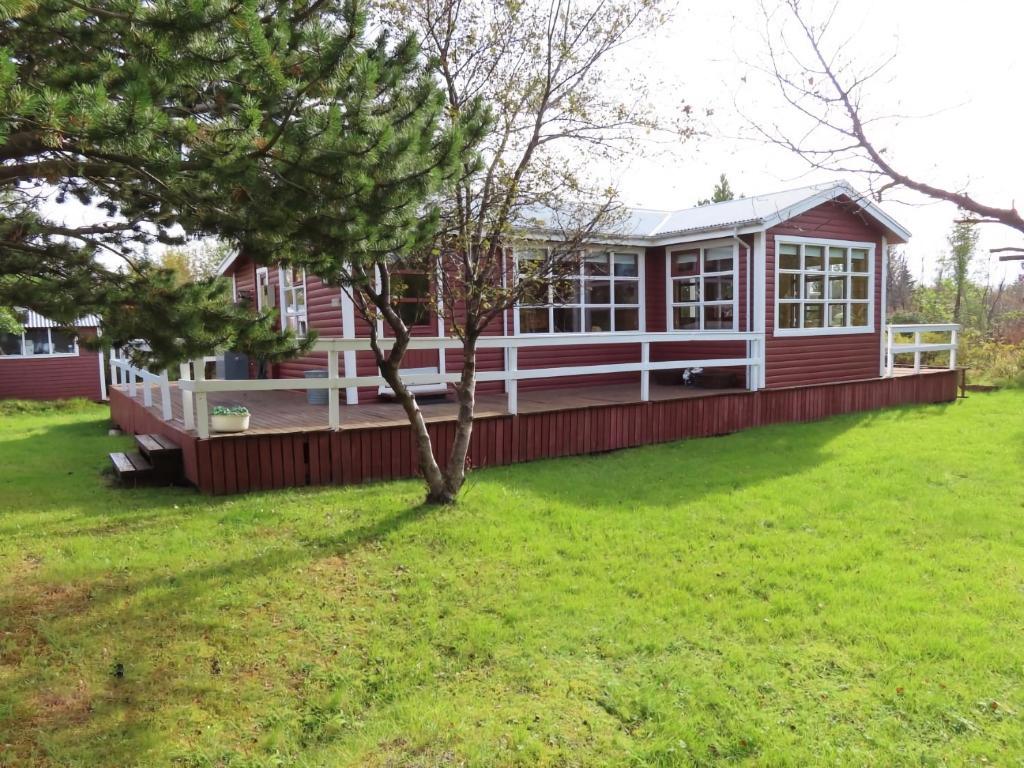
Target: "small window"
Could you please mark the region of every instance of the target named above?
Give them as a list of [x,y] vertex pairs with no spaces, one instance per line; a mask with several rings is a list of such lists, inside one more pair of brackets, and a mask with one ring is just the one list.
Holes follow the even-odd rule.
[[27,357],[63,355],[78,355],[77,336],[72,332],[57,329],[43,328],[26,328],[21,334],[4,333],[0,334],[0,357]]
[[431,326],[431,313],[430,306],[431,298],[430,280],[427,272],[420,270],[409,270],[399,269],[394,272],[392,277],[396,284],[397,291],[398,313],[407,327]]
[[673,250],[668,253],[670,287],[669,291],[671,330],[697,331],[702,330],[735,330],[737,326],[736,249],[735,245],[724,245]]
[[52,354],[74,354],[76,351],[76,336],[72,333],[65,331],[55,329],[51,329]]
[[291,330],[299,337],[305,337],[308,333],[308,316],[306,300],[306,271],[292,267],[287,267],[282,270],[284,303],[283,312],[285,327]]
[[0,336],[0,354],[8,356],[12,355],[17,356],[22,354],[22,338],[21,334],[3,333]]

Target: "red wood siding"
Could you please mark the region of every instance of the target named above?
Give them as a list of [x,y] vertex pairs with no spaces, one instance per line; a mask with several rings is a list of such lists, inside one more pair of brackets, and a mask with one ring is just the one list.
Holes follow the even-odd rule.
[[[872,378],[880,375],[881,316],[881,230],[863,214],[854,212],[855,206],[843,197],[826,203],[768,230],[766,237],[766,388],[775,388],[809,384]],[[874,332],[826,336],[774,336],[776,284],[775,235],[785,235],[868,242],[875,243],[874,306]]]
[[[957,396],[958,371],[946,371],[881,379],[652,402],[610,405],[479,419],[475,426],[468,460],[473,468],[516,463],[543,458],[597,453],[642,445],[724,434],[767,424],[816,420],[838,414],[871,410],[900,404],[949,402]],[[255,436],[221,437],[204,440],[179,432],[168,436],[183,445],[187,478],[203,492],[221,494],[305,485],[348,484],[417,476],[417,465],[412,433],[408,427],[392,427]],[[127,431],[157,431],[164,435],[168,426],[117,390],[111,396],[112,419]],[[454,436],[454,421],[428,424],[436,453],[446,456]]]
[[[59,357],[9,358],[0,357],[0,399],[8,398],[46,400],[82,397],[97,400],[101,398],[99,353],[82,347],[77,356]],[[94,333],[94,329],[82,331],[87,335]]]

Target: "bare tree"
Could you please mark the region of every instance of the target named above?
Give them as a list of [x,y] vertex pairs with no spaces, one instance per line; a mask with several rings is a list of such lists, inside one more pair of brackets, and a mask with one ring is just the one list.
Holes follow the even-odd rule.
[[[359,269],[348,280],[357,309],[371,325],[371,343],[380,371],[406,412],[416,438],[420,469],[428,486],[428,502],[452,503],[464,484],[475,409],[478,341],[490,325],[525,297],[559,282],[577,266],[581,251],[597,233],[612,233],[621,223],[614,189],[598,183],[590,172],[595,158],[611,158],[636,144],[637,129],[653,130],[659,127],[642,81],[624,83],[610,76],[608,64],[617,49],[663,22],[662,0],[525,0],[521,2],[482,0],[379,0],[377,10],[382,26],[416,34],[445,94],[447,114],[454,122],[485,104],[491,116],[476,162],[466,162],[460,179],[444,200],[435,248],[401,263],[379,259],[371,270]],[[455,439],[445,462],[438,461],[416,399],[404,382],[401,367],[412,336],[398,309],[401,293],[400,270],[411,267],[436,277],[434,309],[444,315],[448,332],[461,341],[461,370],[455,388],[458,405]],[[513,270],[511,255],[517,233],[527,227],[546,234],[547,245],[529,264]],[[690,135],[689,111],[682,106],[673,129],[683,137]],[[382,346],[377,321],[395,338],[391,347]]]
[[944,188],[918,178],[902,169],[872,134],[874,125],[893,116],[869,114],[865,108],[866,95],[873,84],[895,58],[895,53],[874,65],[862,65],[844,56],[845,41],[837,40],[832,28],[838,6],[836,1],[818,23],[812,20],[807,3],[800,0],[779,0],[778,5],[769,8],[762,3],[766,32],[767,59],[763,71],[776,85],[783,100],[802,123],[790,129],[753,118],[750,123],[761,137],[798,155],[814,168],[845,174],[855,174],[866,180],[872,196],[879,201],[888,190],[905,188],[935,199],[950,202],[973,217],[974,222],[1003,224],[1024,234],[1024,219],[1014,206],[1001,207],[983,202],[972,196],[968,190]]

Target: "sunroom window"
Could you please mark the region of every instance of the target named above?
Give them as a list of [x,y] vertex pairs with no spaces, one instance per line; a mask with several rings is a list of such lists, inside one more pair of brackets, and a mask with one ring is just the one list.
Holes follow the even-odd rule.
[[864,329],[870,327],[872,250],[869,244],[852,244],[778,241],[777,246],[777,327],[781,330],[804,330],[810,333],[847,329]]
[[305,274],[304,270],[286,266],[282,271],[282,287],[284,300],[283,315],[286,328],[292,330],[298,337],[305,337],[308,332],[308,312],[307,308]]
[[627,332],[640,330],[640,253],[625,251],[589,251],[583,255],[578,266],[565,275],[559,275],[556,279],[536,276],[543,271],[547,252],[541,248],[516,252],[519,279],[523,284],[523,298],[518,309],[519,333]]
[[671,330],[735,330],[737,321],[736,254],[734,245],[707,247],[691,247],[669,250],[670,308]]
[[45,328],[27,328],[21,333],[0,333],[0,357],[7,356],[16,356],[20,357],[33,356],[78,355],[77,336],[73,333],[57,329]]

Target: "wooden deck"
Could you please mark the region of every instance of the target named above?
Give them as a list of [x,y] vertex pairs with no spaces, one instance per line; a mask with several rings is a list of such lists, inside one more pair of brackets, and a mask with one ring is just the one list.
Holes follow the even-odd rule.
[[[251,414],[249,436],[329,430],[327,405],[310,405],[303,391],[267,391],[263,392],[214,393],[208,395],[209,407],[239,405],[247,407]],[[638,383],[527,391],[519,394],[519,414],[532,414],[576,408],[641,403],[640,387]],[[408,423],[399,403],[376,400],[350,406],[341,405],[341,430],[402,426]],[[679,385],[661,385],[651,382],[650,400],[660,401],[742,393],[745,389],[723,389],[711,390]],[[420,399],[420,407],[428,422],[452,421],[457,417],[457,406],[451,393],[447,398]],[[482,418],[508,415],[506,395],[502,394],[484,394],[477,397],[476,415]],[[180,391],[172,384],[171,394],[174,428],[185,433]],[[153,406],[147,408],[156,418],[160,416],[160,395],[157,385],[152,385]],[[143,385],[139,384],[134,401],[144,409]],[[230,437],[237,435],[211,433],[211,439]],[[120,385],[114,388],[127,396],[128,386]]]
[[[960,373],[954,370],[901,371],[893,377],[763,390],[703,390],[678,386],[651,386],[650,401],[640,402],[639,385],[570,388],[521,392],[518,415],[506,414],[504,395],[481,395],[467,463],[474,468],[523,462],[535,459],[589,454],[683,439],[722,435],[753,427],[826,418],[838,414],[868,411],[890,406],[948,402],[956,399]],[[111,418],[127,432],[166,436],[181,447],[185,477],[204,493],[223,494],[323,484],[342,485],[415,476],[419,472],[412,433],[397,403],[375,403],[341,407],[342,429],[327,428],[327,406],[308,406],[303,393],[265,392],[209,396],[210,404],[244,404],[253,412],[252,428],[244,434],[217,435],[205,440],[183,426],[179,392],[173,391],[174,419],[165,422],[161,417],[159,392],[154,392],[154,407],[145,407],[140,394],[131,399],[123,386],[110,391]],[[454,439],[454,402],[423,402],[435,455],[444,461]]]

